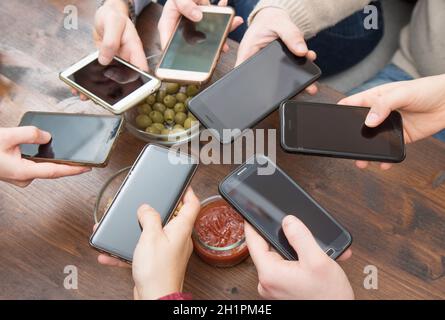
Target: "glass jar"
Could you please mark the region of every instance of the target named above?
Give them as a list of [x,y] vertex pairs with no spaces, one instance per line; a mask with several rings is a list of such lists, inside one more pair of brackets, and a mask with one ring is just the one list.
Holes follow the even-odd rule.
[[232,267],[244,261],[249,255],[244,232],[244,220],[221,196],[214,196],[204,200],[201,204],[201,210],[197,218],[194,226],[193,235],[194,250],[201,259],[212,266],[221,267]]

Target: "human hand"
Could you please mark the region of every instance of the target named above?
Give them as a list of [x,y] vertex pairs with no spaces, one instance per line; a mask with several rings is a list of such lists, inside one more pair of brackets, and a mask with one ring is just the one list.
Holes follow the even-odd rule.
[[[365,121],[365,125],[372,128],[381,124],[389,115],[392,111],[397,110],[401,114],[403,121],[405,143],[411,143],[430,136],[445,128],[445,75],[441,75],[409,81],[398,82],[382,85],[340,100],[338,104],[367,107],[371,108]],[[369,165],[367,161],[356,161],[356,165],[360,168],[365,168]],[[392,164],[386,163],[380,163],[381,169],[386,170],[390,168]]]
[[[95,42],[99,50],[99,55],[98,59],[100,64],[107,65],[111,62],[115,55],[129,62],[144,71],[148,71],[149,69],[142,43],[135,26],[129,17],[129,13],[128,8],[124,1],[120,0],[107,0],[97,11],[95,15],[95,25],[93,33]],[[87,100],[86,95],[80,94],[80,100]],[[78,92],[72,88],[72,93],[76,95]]]
[[[202,20],[203,14],[198,5],[208,5],[211,3],[207,0],[168,0],[164,6],[161,17],[158,24],[158,28],[160,35],[161,48],[164,50],[175,30],[177,24],[181,16],[184,16],[194,22],[198,22]],[[230,31],[233,31],[243,23],[243,19],[237,16],[233,19]],[[227,6],[227,0],[222,0],[217,4],[220,6]],[[226,52],[229,50],[227,43],[223,47],[223,51]]]
[[[301,57],[305,57],[312,61],[316,60],[316,53],[308,48],[304,39],[304,35],[296,25],[292,21],[290,17],[286,11],[282,9],[273,7],[266,7],[257,13],[246,32],[239,46],[236,64],[237,66],[255,54],[270,43],[277,39],[281,39],[293,54]],[[314,83],[305,89],[310,94],[315,94],[317,91],[317,86]]]
[[[169,294],[182,291],[185,273],[190,256],[193,250],[193,245],[191,237],[194,224],[200,209],[200,202],[190,187],[185,194],[183,200],[183,204],[177,216],[173,219],[163,228],[160,216],[155,210],[147,205],[141,206],[138,211],[138,218],[143,230],[137,246],[134,253],[132,266],[133,276],[135,283],[135,299],[157,299]],[[125,263],[104,254],[100,254],[98,260],[100,263],[113,266],[130,266]]]
[[[346,275],[340,266],[323,252],[311,233],[303,223],[294,216],[289,216],[284,218],[282,223],[284,232],[290,244],[298,254],[299,261],[289,261],[282,258],[277,252],[272,250],[269,245],[249,224],[245,223],[245,233],[250,255],[257,269],[259,281],[258,292],[264,299],[281,299],[285,300],[304,299],[354,299],[354,294]],[[351,256],[352,252],[349,248],[338,260],[346,260]]]
[[35,127],[27,126],[29,127],[4,128],[0,128],[0,180],[13,184],[20,187],[26,187],[35,179],[55,179],[60,177],[76,175],[92,170],[86,167],[64,165],[52,163],[39,163],[23,158],[20,149],[20,144],[46,144],[50,142],[51,138],[50,134]]

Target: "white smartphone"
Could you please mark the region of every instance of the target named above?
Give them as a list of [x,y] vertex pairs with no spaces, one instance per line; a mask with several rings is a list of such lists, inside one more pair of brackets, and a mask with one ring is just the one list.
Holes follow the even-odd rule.
[[141,70],[122,59],[115,57],[109,65],[105,66],[101,65],[98,61],[98,51],[89,55],[59,74],[60,79],[75,89],[84,94],[96,103],[115,114],[120,114],[132,107],[160,88],[161,82],[156,78]]
[[155,74],[159,78],[164,80],[188,83],[204,83],[209,80],[218,60],[221,51],[230,29],[235,12],[232,7],[208,6],[200,6],[204,16],[200,22],[195,23],[184,17],[180,19],[157,68]]

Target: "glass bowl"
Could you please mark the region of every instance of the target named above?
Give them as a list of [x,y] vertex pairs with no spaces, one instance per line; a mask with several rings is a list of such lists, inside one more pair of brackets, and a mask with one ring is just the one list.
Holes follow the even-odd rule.
[[204,200],[201,204],[201,210],[195,223],[192,237],[194,245],[194,252],[205,262],[216,267],[232,267],[244,261],[249,255],[244,233],[244,220],[221,196],[217,195]]
[[155,142],[155,143],[167,146],[178,145],[186,143],[198,135],[199,135],[200,127],[198,122],[192,127],[179,133],[174,133],[166,135],[149,133],[143,130],[138,129],[135,124],[135,119],[139,113],[138,114],[137,108],[133,108],[125,113],[126,127],[130,133],[140,140],[147,142]]

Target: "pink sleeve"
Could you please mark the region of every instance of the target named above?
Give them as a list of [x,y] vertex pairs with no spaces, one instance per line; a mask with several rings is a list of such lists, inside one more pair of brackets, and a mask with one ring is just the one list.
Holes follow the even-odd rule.
[[192,295],[189,293],[184,293],[176,292],[178,293],[173,293],[160,298],[159,300],[192,300]]

